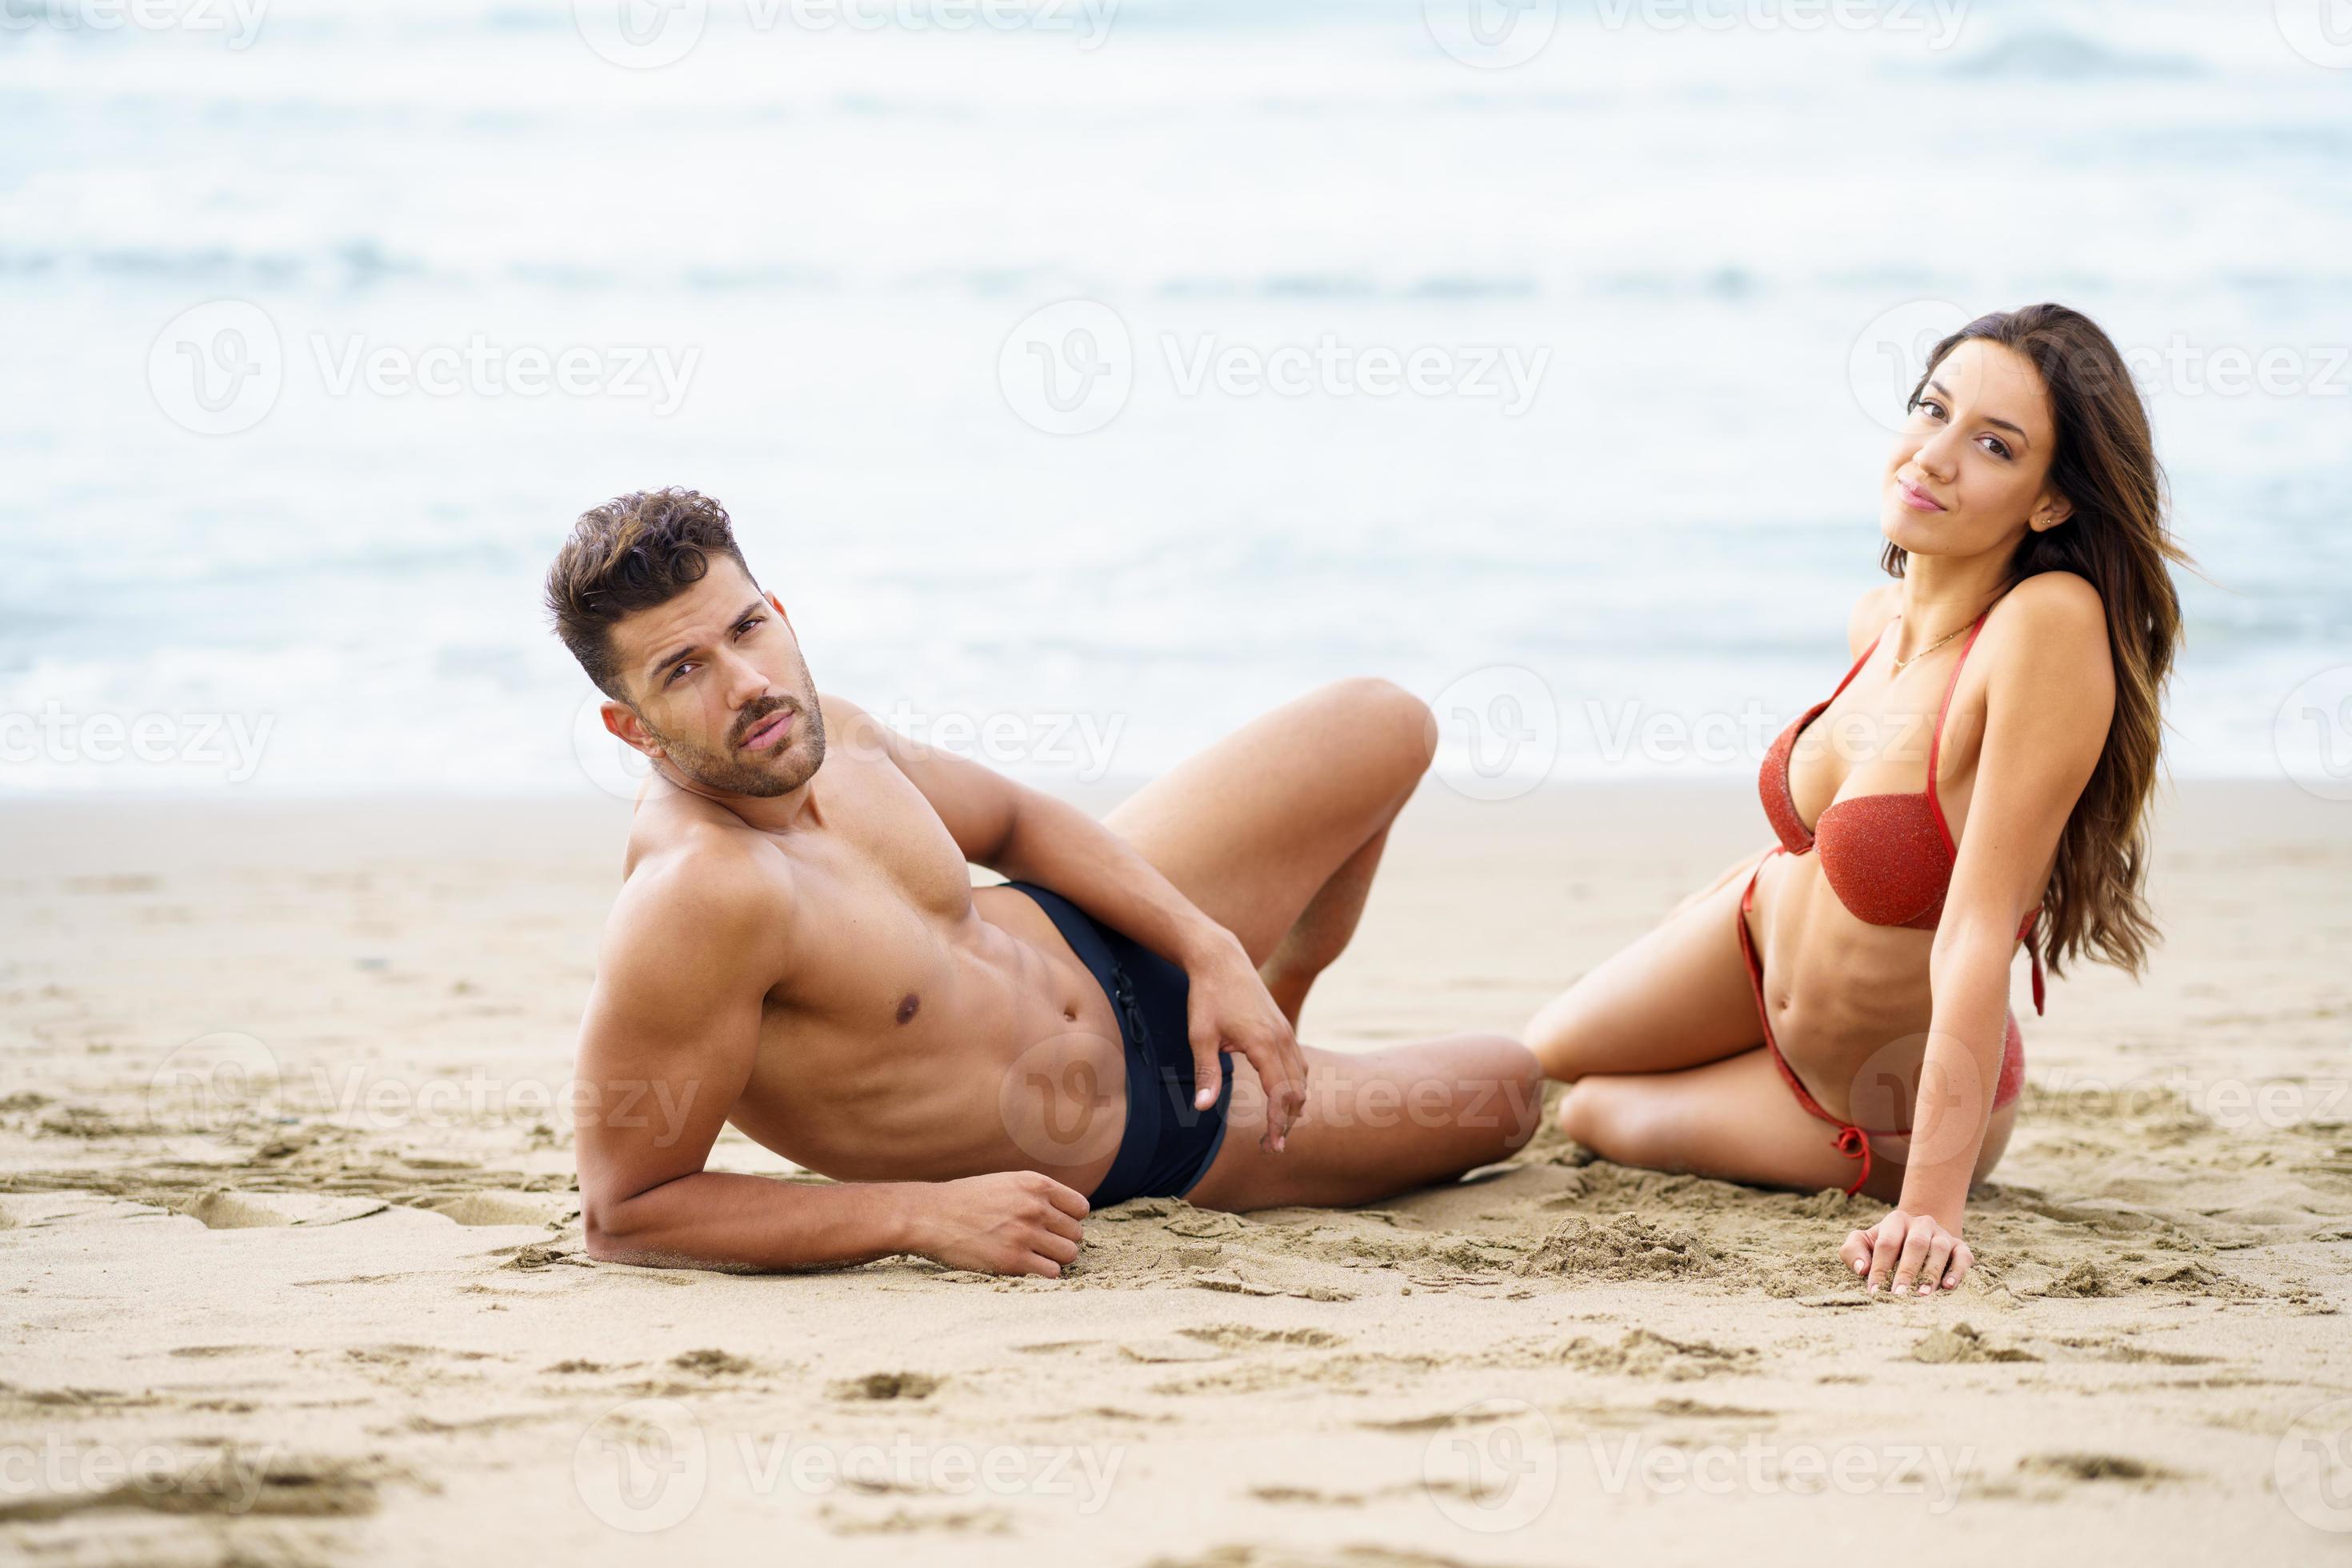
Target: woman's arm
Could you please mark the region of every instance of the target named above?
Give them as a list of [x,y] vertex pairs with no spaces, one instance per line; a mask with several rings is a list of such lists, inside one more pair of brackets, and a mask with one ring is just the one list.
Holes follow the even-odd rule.
[[1986,726],[1955,869],[1929,960],[1933,1005],[1899,1205],[1874,1227],[1849,1238],[1846,1257],[1858,1267],[1867,1261],[1873,1289],[1891,1277],[1895,1290],[1956,1286],[1971,1260],[1960,1237],[1967,1193],[1987,1133],[2004,1047],[2015,934],[2037,903],[2062,832],[2103,751],[2114,708],[2114,681],[2103,607],[2093,586],[2072,573],[2037,574],[2013,591],[2001,609],[2002,637],[1986,650]]

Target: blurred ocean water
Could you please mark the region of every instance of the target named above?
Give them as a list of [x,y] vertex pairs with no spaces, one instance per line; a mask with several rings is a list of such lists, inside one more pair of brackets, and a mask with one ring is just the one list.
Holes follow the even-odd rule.
[[[142,26],[102,0],[0,0],[0,789],[589,790],[610,762],[574,742],[584,683],[543,626],[536,584],[571,516],[618,490],[680,482],[726,500],[759,574],[783,595],[821,687],[1025,775],[1150,773],[1308,684],[1366,671],[1446,698],[1454,775],[1507,766],[1573,776],[1737,771],[1843,670],[1845,608],[1876,576],[1875,487],[1905,353],[1948,315],[2058,298],[2098,317],[2143,369],[2185,542],[2200,559],[2169,759],[2178,774],[2276,774],[2283,711],[2339,700],[2352,621],[2352,37],[2288,3],[1652,3],[1023,1],[968,27],[978,0],[629,2],[169,0]],[[93,761],[94,714],[150,721],[156,758]],[[205,721],[262,739],[246,768],[192,744]]]

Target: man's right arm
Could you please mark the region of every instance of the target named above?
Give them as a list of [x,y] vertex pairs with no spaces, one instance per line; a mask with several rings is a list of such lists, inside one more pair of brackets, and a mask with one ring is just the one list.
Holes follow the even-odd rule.
[[907,1251],[956,1267],[1054,1277],[1076,1255],[1086,1199],[1043,1174],[1020,1171],[945,1183],[803,1184],[703,1169],[713,1142],[748,1082],[759,1050],[762,1001],[782,969],[779,895],[760,870],[726,855],[677,856],[636,868],[614,910],[583,1023],[576,1070],[575,1139],[587,1247],[597,1259],[663,1267],[778,1271],[849,1265]]

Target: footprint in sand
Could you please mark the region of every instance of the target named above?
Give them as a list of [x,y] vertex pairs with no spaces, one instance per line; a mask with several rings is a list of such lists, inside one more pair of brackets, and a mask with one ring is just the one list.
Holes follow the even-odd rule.
[[253,1194],[215,1187],[174,1206],[177,1211],[214,1230],[298,1226],[318,1227],[363,1219],[386,1212],[390,1205],[381,1200],[287,1193]]
[[2079,1482],[2111,1482],[2147,1487],[2189,1479],[2178,1472],[2150,1461],[2127,1457],[2094,1453],[2061,1453],[2029,1457],[2020,1461],[2019,1469]]
[[1120,1355],[1128,1360],[1146,1364],[1164,1364],[1207,1362],[1223,1359],[1228,1352],[1223,1349],[1175,1337],[1154,1337],[1136,1340],[1121,1343],[1118,1348]]
[[865,1516],[828,1503],[820,1513],[827,1529],[837,1535],[901,1535],[933,1531],[952,1534],[1009,1534],[1012,1529],[1012,1518],[1002,1510],[991,1509],[925,1512],[899,1507],[879,1516]]
[[531,1193],[515,1190],[490,1189],[469,1192],[425,1205],[430,1210],[466,1226],[547,1226],[563,1223],[577,1207],[572,1194]]
[[1334,1548],[1305,1549],[1274,1545],[1231,1544],[1185,1557],[1162,1556],[1152,1559],[1147,1568],[1467,1568],[1462,1560],[1446,1556],[1366,1544],[1349,1544]]
[[2119,1298],[2149,1293],[2246,1300],[2263,1297],[2270,1292],[2193,1260],[2168,1259],[2154,1261],[2126,1259],[2111,1264],[2079,1258],[2057,1271],[2039,1289],[2027,1289],[2023,1294],[2061,1299]]
[[1260,1348],[1291,1348],[1328,1349],[1346,1344],[1346,1337],[1319,1328],[1265,1329],[1244,1324],[1228,1323],[1181,1328],[1177,1331],[1185,1337],[1229,1351]]
[[396,1473],[373,1462],[283,1457],[257,1458],[226,1450],[173,1471],[145,1475],[105,1489],[34,1498],[0,1504],[0,1523],[39,1522],[92,1511],[140,1510],[183,1516],[339,1518],[372,1514],[378,1505],[378,1485]]
[[837,1400],[856,1401],[918,1400],[928,1398],[944,1385],[944,1378],[919,1372],[879,1372],[836,1381],[829,1385],[828,1394]]

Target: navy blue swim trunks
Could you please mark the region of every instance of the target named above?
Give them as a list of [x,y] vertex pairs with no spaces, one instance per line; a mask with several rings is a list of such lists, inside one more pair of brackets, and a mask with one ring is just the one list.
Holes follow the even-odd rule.
[[1120,1023],[1126,1068],[1127,1122],[1112,1165],[1088,1200],[1097,1209],[1141,1196],[1183,1196],[1206,1174],[1223,1143],[1231,1098],[1234,1068],[1230,1054],[1221,1055],[1222,1084],[1216,1102],[1206,1110],[1194,1107],[1195,1081],[1187,1020],[1188,978],[1181,967],[1097,921],[1065,898],[1033,883],[1008,882],[1038,903],[1106,993]]

